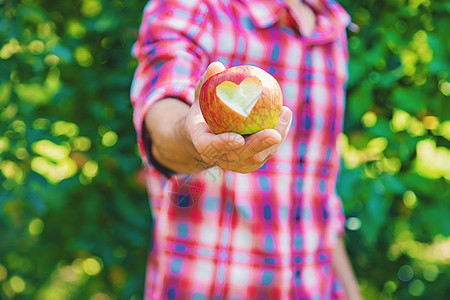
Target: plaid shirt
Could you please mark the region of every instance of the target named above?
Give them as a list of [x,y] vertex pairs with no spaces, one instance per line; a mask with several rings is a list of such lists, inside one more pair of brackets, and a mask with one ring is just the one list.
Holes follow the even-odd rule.
[[[304,35],[282,0],[152,0],[145,9],[139,36],[133,51],[139,61],[131,92],[139,148],[144,164],[152,212],[154,216],[153,245],[148,257],[145,299],[335,299],[344,297],[342,286],[331,267],[331,257],[338,234],[343,234],[344,218],[341,201],[335,190],[341,160],[336,145],[337,137],[342,131],[347,73],[347,47],[345,30],[351,19],[339,4],[332,0],[317,0],[314,8],[317,18],[315,30],[308,36]],[[176,174],[170,176],[160,171],[146,151],[145,133],[143,122],[149,107],[156,101],[166,97],[174,97],[189,103],[193,102],[195,85],[211,61],[220,61],[227,67],[246,64],[258,66],[271,74],[278,80],[284,94],[284,102],[294,113],[291,131],[278,151],[262,168],[248,174],[239,174],[214,168],[191,175]]]

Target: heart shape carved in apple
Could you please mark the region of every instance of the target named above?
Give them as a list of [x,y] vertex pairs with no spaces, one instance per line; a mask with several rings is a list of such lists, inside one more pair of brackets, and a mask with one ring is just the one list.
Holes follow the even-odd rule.
[[220,100],[230,108],[244,117],[248,117],[251,111],[257,102],[263,90],[262,82],[257,78],[253,77],[246,78],[238,85],[230,81],[225,81],[220,84],[216,87],[216,93]]

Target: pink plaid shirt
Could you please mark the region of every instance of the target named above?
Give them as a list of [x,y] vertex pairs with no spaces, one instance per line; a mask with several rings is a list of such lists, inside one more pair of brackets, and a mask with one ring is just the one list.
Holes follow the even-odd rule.
[[[335,299],[344,297],[342,287],[331,266],[331,257],[338,235],[343,233],[344,218],[341,201],[335,189],[341,159],[336,146],[337,137],[342,131],[347,73],[347,48],[345,30],[351,19],[340,5],[333,0],[318,0],[316,5],[317,23],[314,32],[306,38],[282,0],[152,0],[145,9],[139,36],[133,50],[139,62],[133,83],[131,94],[140,153],[144,162],[151,207],[154,218],[153,245],[148,257],[145,299]],[[284,104],[294,112],[292,127],[288,136],[276,154],[260,169],[248,174],[239,174],[214,168],[192,175],[175,174],[167,177],[151,163],[145,145],[143,123],[146,113],[152,104],[165,97],[174,97],[191,104],[193,100],[195,85],[211,61],[220,61],[227,67],[246,64],[256,65],[270,73],[278,80],[284,94]]]

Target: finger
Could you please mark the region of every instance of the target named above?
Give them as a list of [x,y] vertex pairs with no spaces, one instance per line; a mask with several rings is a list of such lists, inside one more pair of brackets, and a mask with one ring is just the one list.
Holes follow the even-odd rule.
[[205,71],[202,76],[197,83],[195,87],[195,96],[194,101],[197,101],[199,96],[200,92],[202,86],[206,80],[206,71]]
[[283,107],[279,120],[274,130],[278,132],[281,137],[281,141],[266,149],[246,159],[245,163],[262,164],[268,160],[274,155],[285,139],[289,131],[291,125],[292,119],[292,112],[288,107]]
[[271,147],[281,142],[282,138],[278,132],[272,129],[266,129],[261,131],[260,131],[249,136],[245,138],[245,146],[238,149],[234,155],[237,155],[236,159],[243,161],[244,160],[270,148]]
[[195,92],[195,99],[198,99],[199,94],[202,86],[206,80],[212,76],[225,70],[225,69],[224,65],[220,62],[216,61],[209,64],[206,71],[204,72],[202,76],[199,80],[196,85]]
[[286,107],[283,107],[278,123],[274,129],[266,129],[258,132],[247,137],[245,146],[237,150],[236,153],[238,157],[236,158],[247,163],[259,163],[267,157],[273,155],[286,137],[289,130],[292,118],[292,113],[290,109]]
[[278,149],[282,143],[285,139],[289,131],[291,125],[292,119],[292,112],[289,108],[284,106],[281,113],[280,117],[274,130],[279,133],[281,137],[281,141],[264,150],[253,156],[247,159],[247,163],[265,163]]
[[200,154],[211,156],[221,155],[227,152],[235,150],[245,144],[244,138],[238,134],[230,132],[217,135],[211,132],[208,125],[205,122],[200,110],[198,102],[193,104],[186,120],[186,127],[187,133],[194,146]]
[[288,107],[284,106],[283,105],[282,110],[282,111],[276,126],[274,129],[275,130],[279,133],[282,138],[282,142],[285,139],[289,131],[291,125],[292,119],[292,112]]
[[225,71],[225,67],[224,66],[221,62],[217,61],[213,62],[212,62],[208,67],[206,71],[206,79],[207,79],[214,75],[223,71]]
[[186,127],[187,134],[190,138],[195,147],[196,137],[200,134],[204,133],[208,133],[210,132],[209,128],[204,119],[202,115],[200,109],[199,104],[198,102],[194,102],[191,107],[186,118],[185,129]]
[[205,161],[209,163],[215,161],[220,160],[221,157],[227,153],[233,152],[244,144],[244,140],[242,136],[235,134],[229,133],[218,135],[208,132],[203,133],[199,134],[195,137],[195,144],[198,151]]

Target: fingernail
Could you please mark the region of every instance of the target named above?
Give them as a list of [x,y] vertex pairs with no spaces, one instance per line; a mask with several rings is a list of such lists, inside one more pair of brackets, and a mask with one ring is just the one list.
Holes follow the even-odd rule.
[[287,110],[283,110],[280,116],[280,122],[284,123],[285,124],[289,122],[290,116],[290,112]]

